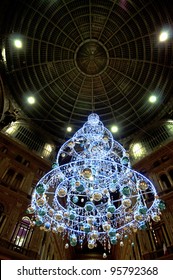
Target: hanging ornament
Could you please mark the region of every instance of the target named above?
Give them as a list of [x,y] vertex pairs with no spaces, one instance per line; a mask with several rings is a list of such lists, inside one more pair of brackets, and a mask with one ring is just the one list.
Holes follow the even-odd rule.
[[103,253],[103,258],[106,259],[107,258],[107,254],[105,253]]

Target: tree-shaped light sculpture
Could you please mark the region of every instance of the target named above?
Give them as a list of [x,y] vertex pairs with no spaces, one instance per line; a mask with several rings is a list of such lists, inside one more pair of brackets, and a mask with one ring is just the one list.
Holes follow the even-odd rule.
[[63,238],[67,239],[66,247],[70,244],[71,246],[82,245],[84,241],[88,241],[88,248],[93,249],[99,241],[106,248],[110,249],[112,245],[116,244],[118,239],[121,243],[123,238],[127,238],[132,232],[146,228],[148,222],[152,220],[159,221],[161,212],[165,207],[164,202],[158,198],[156,191],[152,183],[145,177],[139,173],[131,169],[128,155],[125,150],[119,143],[114,140],[112,135],[99,119],[98,115],[94,113],[88,116],[88,120],[81,129],[76,132],[72,138],[63,144],[58,153],[56,163],[53,164],[53,169],[42,178],[38,183],[33,194],[31,204],[28,208],[28,213],[34,214],[35,220],[32,222],[45,230],[61,234]]

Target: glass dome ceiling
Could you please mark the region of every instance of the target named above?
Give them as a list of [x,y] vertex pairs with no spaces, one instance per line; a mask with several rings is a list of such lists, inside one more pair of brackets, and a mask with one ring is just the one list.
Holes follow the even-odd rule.
[[[99,115],[105,126],[117,125],[119,129],[117,138],[126,137],[139,130],[154,119],[160,118],[172,95],[172,85],[173,69],[172,65],[173,47],[170,28],[172,23],[173,10],[172,5],[164,1],[140,0],[129,1],[95,0],[56,0],[33,0],[28,2],[21,0],[8,1],[2,0],[5,4],[1,26],[6,54],[6,68],[7,76],[14,98],[28,117],[34,120],[39,125],[61,141],[68,137],[66,127],[70,125],[73,129],[73,134],[86,121],[89,114],[93,112]],[[169,29],[170,38],[164,42],[159,42],[159,33],[165,28]],[[157,95],[157,100],[155,104],[150,104],[148,100],[151,94]],[[33,105],[27,103],[27,97],[32,96],[36,99]],[[13,43],[16,39],[22,42],[21,47],[17,48]]]

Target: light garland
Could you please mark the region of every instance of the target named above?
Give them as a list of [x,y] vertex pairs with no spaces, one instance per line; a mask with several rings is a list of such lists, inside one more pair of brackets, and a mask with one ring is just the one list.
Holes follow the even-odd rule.
[[93,114],[89,115],[88,120],[81,129],[76,132],[73,137],[63,144],[58,153],[56,163],[53,164],[53,169],[44,176],[38,183],[32,196],[31,204],[28,208],[28,214],[34,214],[35,219],[32,224],[39,226],[42,229],[56,233],[60,233],[67,241],[65,248],[79,244],[82,248],[84,241],[88,241],[88,248],[92,249],[97,246],[97,242],[100,242],[104,248],[110,251],[111,247],[119,241],[121,246],[123,246],[123,239],[133,232],[147,228],[147,222],[160,220],[161,210],[165,209],[165,205],[163,201],[159,199],[153,184],[143,175],[131,169],[130,164],[129,157],[122,145],[115,141],[110,131],[104,127],[97,114]]

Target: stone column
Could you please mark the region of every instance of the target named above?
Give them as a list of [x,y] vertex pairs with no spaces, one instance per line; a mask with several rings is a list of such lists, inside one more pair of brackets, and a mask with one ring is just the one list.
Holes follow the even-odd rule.
[[7,169],[10,165],[10,159],[8,158],[3,158],[3,159],[0,163],[0,177],[1,179],[4,174],[5,170],[7,170]]
[[2,232],[1,237],[6,240],[11,241],[11,238],[18,222],[19,215],[19,211],[18,209],[14,207],[14,208],[11,212],[9,216],[7,217],[6,222],[5,224]]
[[31,194],[32,184],[34,177],[34,172],[29,172],[25,178],[24,177],[24,182],[23,180],[22,186],[20,190],[25,193],[27,194]]
[[43,236],[44,232],[39,229],[41,228],[37,227],[34,227],[33,233],[31,239],[31,241],[30,241],[28,249],[33,251],[35,252],[39,255],[40,255],[40,251],[41,249]]

